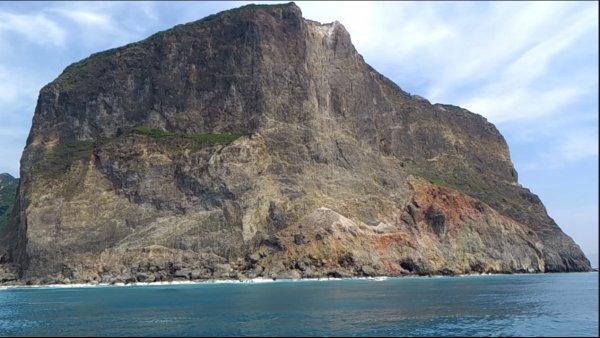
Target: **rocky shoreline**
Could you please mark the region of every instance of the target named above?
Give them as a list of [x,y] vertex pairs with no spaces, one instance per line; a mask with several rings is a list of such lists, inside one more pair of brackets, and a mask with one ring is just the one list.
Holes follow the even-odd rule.
[[[14,283],[0,283],[0,290],[15,289],[60,288],[78,288],[111,287],[160,286],[191,285],[222,284],[258,284],[282,282],[321,282],[334,281],[355,280],[378,281],[401,278],[437,278],[450,277],[454,278],[467,277],[477,277],[507,275],[538,275],[543,273],[481,273],[442,275],[416,275],[363,277],[358,276],[354,277],[333,277],[311,278],[260,278],[222,279],[172,280],[168,281],[140,282],[139,281],[133,282],[115,280],[108,283],[78,283],[38,284]],[[597,269],[593,269],[592,273],[598,273]]]

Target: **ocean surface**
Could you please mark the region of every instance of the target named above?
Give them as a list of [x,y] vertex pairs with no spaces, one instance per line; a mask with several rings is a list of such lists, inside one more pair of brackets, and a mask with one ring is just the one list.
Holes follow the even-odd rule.
[[0,336],[9,336],[276,336],[598,336],[598,273],[573,273],[569,274],[509,275],[419,278],[393,278],[382,280],[285,281],[268,283],[206,283],[175,285],[81,287],[75,288],[25,288],[0,290]]

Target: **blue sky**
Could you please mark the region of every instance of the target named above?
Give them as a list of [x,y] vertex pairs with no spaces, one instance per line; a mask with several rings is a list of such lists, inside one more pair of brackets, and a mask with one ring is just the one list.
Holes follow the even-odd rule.
[[[340,21],[350,33],[355,46],[369,64],[395,82],[406,91],[426,97],[432,102],[459,105],[484,116],[497,126],[508,142],[520,183],[539,195],[549,212],[565,232],[574,238],[591,260],[598,267],[598,2],[298,2],[305,18],[323,22]],[[39,89],[59,75],[66,66],[99,51],[140,40],[156,32],[246,3],[240,2],[0,2],[0,171],[18,176],[19,161],[31,123]]]

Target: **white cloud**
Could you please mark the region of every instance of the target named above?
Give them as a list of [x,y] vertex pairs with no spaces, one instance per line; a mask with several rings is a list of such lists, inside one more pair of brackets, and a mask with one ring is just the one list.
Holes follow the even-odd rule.
[[73,32],[71,40],[89,48],[98,49],[105,49],[114,47],[128,43],[140,38],[138,29],[132,29],[122,22],[115,19],[115,15],[120,14],[124,8],[101,6],[107,8],[84,9],[80,8],[80,3],[75,6],[70,6],[51,8],[46,11],[51,13]]
[[29,42],[41,45],[52,45],[60,47],[64,46],[67,36],[66,31],[43,13],[36,13],[27,15],[10,13],[4,12],[0,12],[0,34],[5,36],[3,40],[6,40],[6,35],[11,34],[15,34],[20,38],[24,38]]
[[[549,67],[552,60],[562,53],[568,53],[572,43],[587,32],[597,27],[597,14],[589,12],[583,12],[578,15],[579,20],[554,32],[539,43],[534,39],[530,40],[523,53],[512,55],[512,59],[504,69],[498,69],[493,81],[484,82],[481,87],[468,95],[472,97],[462,103],[466,108],[484,115],[494,122],[499,123],[515,120],[527,121],[547,117],[573,103],[589,90],[586,85],[593,74],[587,74],[588,78],[585,84],[581,82],[581,76],[572,76],[567,84],[556,84],[552,87],[547,83],[542,83],[544,78],[556,76]],[[596,80],[598,75],[593,75]]]
[[549,28],[548,22],[559,19],[564,13],[564,3],[555,3],[551,4],[532,2],[523,4],[511,3],[491,3],[489,9],[483,9],[475,8],[457,21],[458,30],[450,44],[439,46],[439,50],[444,52],[442,62],[449,62],[450,66],[444,66],[440,76],[436,78],[436,85],[430,94],[435,101],[437,95],[443,100],[448,92],[452,92],[466,82],[484,81],[491,79],[496,79],[504,70],[507,65],[513,62],[526,50],[536,43],[548,33]]
[[[474,98],[470,101],[464,102],[460,105],[471,111],[482,114],[495,123],[511,122],[517,120],[521,122],[527,122],[540,119],[559,111],[583,95],[580,88],[567,86],[543,90],[532,89],[526,90],[515,87],[511,89],[507,88],[498,91],[488,90],[486,95],[482,95]],[[510,86],[507,82],[506,87]]]
[[506,80],[511,79],[516,80],[515,87],[520,87],[520,85],[528,85],[535,80],[547,73],[549,65],[553,58],[570,47],[575,40],[586,32],[597,27],[597,14],[590,12],[584,12],[578,20],[564,27],[542,41],[536,44],[533,39],[530,43],[532,47],[528,48],[526,52],[509,65],[503,75]]
[[310,2],[298,2],[297,4],[301,7],[304,17],[313,20],[323,23],[338,21],[351,33],[354,44],[362,46],[377,45],[381,36],[377,34],[376,30],[381,28],[377,24],[377,19],[374,7],[372,3],[361,1],[351,2],[345,1],[333,2],[329,1],[317,2],[308,1]]
[[62,15],[72,20],[78,24],[82,26],[92,26],[99,29],[104,30],[110,30],[114,25],[110,17],[105,14],[89,11],[82,10],[60,9],[54,9],[49,11],[51,11]]
[[[41,87],[61,72],[59,68],[49,72],[40,72],[39,69],[47,69],[39,63],[67,65],[72,62],[77,61],[77,57],[64,57],[69,54],[75,55],[74,50],[78,50],[81,58],[91,53],[139,40],[154,32],[147,27],[149,22],[157,21],[155,4],[138,2],[134,5],[126,3],[89,3],[67,2],[43,4],[30,13],[15,13],[0,11],[0,44],[4,47],[0,57],[0,117],[5,119],[7,115],[32,113],[31,104],[35,105],[35,100]],[[133,21],[115,20],[118,16],[135,17]],[[135,5],[135,14],[128,15]],[[26,64],[25,59],[36,64]],[[32,47],[30,43],[44,48]]]
[[[336,20],[342,23],[350,33],[354,44],[360,53],[366,56],[377,55],[378,59],[391,59],[396,61],[439,42],[453,34],[452,29],[441,18],[436,11],[436,7],[425,4],[416,4],[408,2],[389,3],[357,1],[314,2],[310,1],[306,2],[301,1],[297,3],[302,9],[304,17],[323,22],[331,22]],[[414,15],[415,11],[419,11],[419,15]]]

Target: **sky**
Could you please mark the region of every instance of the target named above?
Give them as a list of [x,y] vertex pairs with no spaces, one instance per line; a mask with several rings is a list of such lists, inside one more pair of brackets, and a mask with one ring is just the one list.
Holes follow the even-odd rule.
[[[349,2],[297,2],[305,18],[325,23],[337,20],[350,32],[355,47],[368,63],[408,92],[425,97],[431,102],[458,105],[483,116],[496,125],[507,141],[520,183],[540,196],[550,215],[582,248],[594,266],[598,267],[598,79],[598,2]],[[144,39],[158,31],[249,3],[241,1],[199,2],[45,2],[0,2],[0,151],[0,171],[19,177],[19,162],[31,124],[39,90],[58,76],[65,67],[94,53]]]

